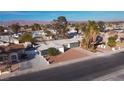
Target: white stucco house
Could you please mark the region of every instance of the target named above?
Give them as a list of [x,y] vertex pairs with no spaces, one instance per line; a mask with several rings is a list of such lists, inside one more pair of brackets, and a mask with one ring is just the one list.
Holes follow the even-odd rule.
[[44,42],[46,43],[41,43],[39,49],[38,47],[38,51],[42,52],[41,53],[41,55],[47,55],[48,49],[52,47],[56,48],[57,49],[61,52],[63,53],[66,51],[64,50],[70,48],[79,47],[80,46],[80,42],[81,38],[74,38],[72,39],[66,39],[60,40],[48,41]]

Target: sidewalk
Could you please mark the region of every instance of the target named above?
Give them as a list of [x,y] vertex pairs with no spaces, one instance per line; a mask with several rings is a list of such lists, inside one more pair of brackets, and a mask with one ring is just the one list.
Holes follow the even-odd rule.
[[99,53],[95,53],[95,55],[100,56],[105,56],[114,54],[122,52],[124,52],[124,48],[122,48],[119,50],[111,51]]

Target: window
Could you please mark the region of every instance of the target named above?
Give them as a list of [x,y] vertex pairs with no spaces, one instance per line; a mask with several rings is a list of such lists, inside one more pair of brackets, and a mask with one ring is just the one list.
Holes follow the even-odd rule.
[[47,55],[48,54],[48,50],[42,50],[41,53],[41,55]]
[[12,55],[11,58],[12,60],[16,60],[17,58],[17,56],[16,55]]
[[8,57],[7,56],[3,56],[4,60],[8,60]]
[[0,61],[3,61],[3,56],[0,56]]
[[72,48],[77,47],[79,47],[80,43],[78,42],[73,42],[75,43],[70,43],[70,47]]
[[9,59],[8,58],[6,55],[1,55],[0,57],[0,61],[5,62]]

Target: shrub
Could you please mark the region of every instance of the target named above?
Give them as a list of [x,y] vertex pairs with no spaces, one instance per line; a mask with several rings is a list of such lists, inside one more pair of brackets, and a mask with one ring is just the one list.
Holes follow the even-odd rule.
[[116,36],[113,36],[108,38],[108,44],[107,42],[108,46],[113,47],[117,46],[116,45]]
[[52,48],[52,47],[48,49],[48,55],[50,56],[54,56],[60,54],[60,51],[55,48]]
[[33,42],[34,40],[32,37],[32,35],[28,33],[26,33],[22,35],[19,39],[19,41],[23,43],[26,42]]

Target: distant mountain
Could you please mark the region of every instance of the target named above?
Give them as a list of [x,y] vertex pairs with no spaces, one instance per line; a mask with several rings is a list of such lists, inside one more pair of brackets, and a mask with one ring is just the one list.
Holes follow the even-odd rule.
[[42,24],[49,24],[51,22],[49,21],[36,21],[24,20],[14,20],[10,21],[0,21],[0,25],[3,25],[8,26],[12,24],[19,23],[21,25],[31,25],[35,23]]
[[[12,24],[18,23],[23,26],[24,25],[31,25],[35,23],[42,24],[48,24],[52,22],[50,21],[40,21],[26,20],[14,20],[10,21],[0,21],[0,25],[8,26]],[[80,23],[81,22],[81,23],[85,21],[70,21],[68,22],[71,23]]]
[[[10,21],[0,21],[0,25],[8,26],[12,24],[18,23],[23,26],[24,25],[31,25],[35,23],[42,24],[50,24],[52,22],[50,21],[39,21],[35,20],[37,21],[31,20],[14,20]],[[112,23],[124,23],[124,21],[105,21],[103,22]],[[86,23],[88,21],[69,21],[69,23]],[[97,20],[97,22],[98,22],[98,21]]]

